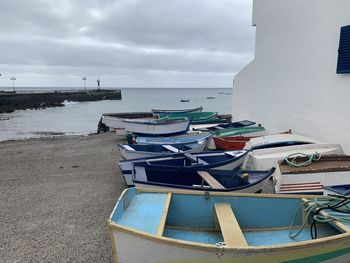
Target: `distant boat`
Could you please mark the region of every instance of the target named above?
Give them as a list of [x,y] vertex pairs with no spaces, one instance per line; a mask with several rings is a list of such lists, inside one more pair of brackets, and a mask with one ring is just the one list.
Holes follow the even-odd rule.
[[166,144],[150,144],[146,145],[132,144],[118,144],[118,147],[121,154],[127,160],[139,158],[154,157],[169,154],[179,153],[183,153],[202,152],[208,144],[208,140],[205,140],[197,143],[187,144],[174,144],[170,145]]
[[211,96],[209,96],[205,98],[209,99],[215,99],[215,97]]
[[[166,190],[153,190],[129,188],[123,191],[109,218],[108,223],[112,247],[112,256],[116,262],[130,262],[134,263],[157,262],[295,262],[348,262],[350,254],[349,244],[350,240],[350,229],[349,224],[350,218],[346,204],[341,207],[344,212],[337,212],[331,209],[319,209],[335,203],[340,203],[339,199],[333,203],[326,199],[318,200],[314,197],[307,199],[303,195],[245,194],[202,191]],[[312,228],[312,222],[317,222],[317,239],[312,233],[316,228]],[[319,221],[315,221],[315,212],[322,217]],[[315,203],[321,203],[320,205],[312,207]],[[301,235],[294,235],[298,230]],[[311,214],[306,213],[311,210]]]
[[191,120],[187,118],[179,118],[176,120],[170,120],[166,118],[161,119],[126,119],[122,120],[126,131],[137,135],[152,136],[167,136],[181,134],[185,133],[190,127]]
[[153,114],[164,114],[181,113],[197,112],[201,112],[203,109],[202,105],[201,107],[192,108],[188,109],[153,109],[151,110]]
[[225,92],[222,94],[227,95],[232,95],[232,93],[230,92],[226,92],[225,94]]
[[181,99],[180,102],[190,102],[190,99]]

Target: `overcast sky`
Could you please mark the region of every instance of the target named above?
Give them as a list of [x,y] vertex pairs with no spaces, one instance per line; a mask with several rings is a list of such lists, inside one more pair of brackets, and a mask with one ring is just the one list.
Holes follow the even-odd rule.
[[16,76],[16,86],[48,86],[77,87],[83,84],[82,77],[87,76],[87,86],[96,86],[96,80],[100,75],[102,86],[115,87],[232,87],[232,77],[254,57],[254,39],[255,29],[251,26],[252,0],[70,0],[2,0],[0,12],[0,74],[0,88],[11,85],[10,76]]

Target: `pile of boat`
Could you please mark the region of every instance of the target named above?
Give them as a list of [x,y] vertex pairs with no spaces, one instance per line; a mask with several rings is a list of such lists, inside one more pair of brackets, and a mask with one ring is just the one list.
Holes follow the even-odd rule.
[[[117,145],[124,160],[119,160],[118,164],[128,188],[120,197],[109,219],[114,260],[120,262],[168,262],[197,261],[213,262],[219,259],[237,262],[255,262],[259,260],[266,262],[317,262],[334,259],[341,263],[342,255],[349,259],[350,225],[350,210],[347,206],[350,201],[350,156],[345,155],[341,145],[320,142],[314,139],[295,134],[290,130],[270,134],[262,125],[247,120],[232,122],[230,116],[223,117],[214,112],[203,112],[203,107],[185,110],[154,110],[150,113],[105,114],[100,122],[119,135],[127,135],[129,143]],[[278,195],[255,194],[262,192],[269,179],[273,179],[274,190]]]

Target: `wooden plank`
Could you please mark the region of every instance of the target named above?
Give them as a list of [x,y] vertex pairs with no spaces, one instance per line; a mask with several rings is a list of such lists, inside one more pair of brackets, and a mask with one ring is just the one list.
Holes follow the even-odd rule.
[[157,233],[157,236],[162,236],[163,234],[166,222],[167,215],[170,204],[171,198],[171,193],[168,193],[167,196],[165,203],[162,216],[160,222]]
[[212,188],[221,189],[225,189],[225,187],[221,184],[207,172],[205,171],[198,171],[197,173],[201,176],[203,180],[209,184]]
[[129,151],[135,151],[135,149],[134,149],[128,145],[123,145],[124,149],[125,149]]
[[214,204],[216,215],[221,231],[222,234],[227,247],[248,247],[248,245],[242,231],[230,205],[225,203],[221,203],[219,204]]
[[164,148],[172,152],[176,153],[180,153],[183,151],[181,150],[176,148],[171,145],[162,145]]

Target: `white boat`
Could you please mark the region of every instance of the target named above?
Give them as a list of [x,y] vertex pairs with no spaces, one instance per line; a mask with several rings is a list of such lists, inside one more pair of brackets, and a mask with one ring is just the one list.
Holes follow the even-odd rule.
[[189,125],[190,127],[191,120],[187,118],[180,118],[179,120],[175,120],[165,118],[161,119],[137,119],[133,120],[129,119],[124,119],[123,121],[126,131],[132,133],[139,135],[148,136],[168,136],[182,134],[189,130]]
[[191,153],[202,152],[206,147],[208,143],[208,139],[197,143],[187,144],[151,144],[147,145],[119,144],[118,145],[119,150],[124,159],[128,160],[141,158],[154,157],[158,157],[164,155],[179,153]]
[[206,132],[197,132],[195,133],[187,133],[183,135],[174,136],[168,137],[146,137],[138,136],[135,140],[137,144],[168,144],[189,143],[194,143],[205,140],[209,139],[212,135],[210,133]]
[[[108,220],[112,249],[112,255],[114,262],[133,263],[152,263],[156,262],[169,263],[196,262],[213,263],[217,262],[228,263],[267,263],[288,262],[292,263],[313,262],[336,263],[349,262],[350,254],[349,242],[350,238],[350,216],[346,212],[350,209],[342,208],[346,211],[339,216],[346,220],[339,222],[337,218],[332,218],[336,211],[322,211],[321,215],[328,220],[322,223],[317,221],[317,239],[313,239],[311,231],[312,227],[306,222],[314,220],[313,214],[307,215],[306,211],[312,204],[313,198],[307,199],[301,195],[238,194],[218,192],[173,190],[152,190],[128,188],[121,195]],[[325,200],[324,205],[331,204],[330,200]],[[300,235],[294,235],[299,229]],[[291,225],[292,218],[295,223]],[[288,234],[291,227],[292,233]]]
[[[329,186],[350,184],[350,156],[346,155],[321,155],[320,158],[305,166],[298,167],[289,165],[286,160],[280,161],[279,162],[275,172],[276,184],[275,189],[276,193],[287,194],[293,194],[297,193],[308,194],[324,194],[324,187]],[[298,163],[307,161],[309,157],[296,157],[295,161]]]
[[101,123],[109,128],[109,130],[114,131],[119,135],[126,135],[125,126],[124,122],[122,121],[125,119],[133,119],[146,118],[150,118],[154,115],[150,112],[126,112],[124,113],[107,113],[102,115],[101,119]]
[[[275,134],[263,136],[258,136],[260,137],[253,138],[248,142],[246,144],[244,148],[244,149],[248,150],[253,149],[259,149],[266,148],[279,147],[292,145],[305,144],[318,143],[318,141],[314,140],[314,139],[299,135],[295,134],[284,133],[282,134]],[[248,135],[251,136],[251,134]]]
[[272,167],[277,167],[277,162],[292,154],[298,153],[311,155],[316,152],[322,155],[327,154],[344,154],[342,147],[338,144],[324,144],[318,143],[316,144],[309,144],[290,146],[272,148],[260,149],[250,151],[245,162],[244,167],[245,169],[254,170],[266,170]]

